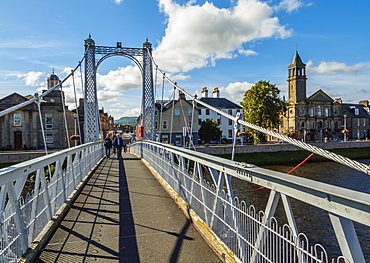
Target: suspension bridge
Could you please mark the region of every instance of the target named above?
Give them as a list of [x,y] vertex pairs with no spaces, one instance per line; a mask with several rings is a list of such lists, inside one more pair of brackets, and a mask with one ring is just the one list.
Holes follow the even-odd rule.
[[[233,121],[235,134],[241,125],[261,132],[369,175],[369,166],[306,143],[285,136],[244,121],[241,115],[232,116],[197,99],[168,78],[155,62],[152,56],[152,45],[147,41],[139,48],[127,48],[118,43],[116,47],[98,46],[90,36],[85,41],[85,53],[71,73],[53,88],[21,104],[0,112],[0,117],[34,102],[39,108],[43,97],[70,78],[74,79],[75,72],[84,66],[84,117],[83,144],[50,154],[45,150],[45,156],[5,168],[0,171],[1,240],[0,247],[0,262],[164,262],[365,262],[370,260],[366,236],[370,225],[370,194],[364,193],[261,168],[252,164],[242,163],[200,153],[191,148],[178,147],[156,142],[153,69],[174,85],[174,90],[182,92],[196,104],[200,104]],[[142,139],[131,144],[129,153],[125,153],[122,159],[105,159],[99,121],[96,72],[103,61],[111,56],[123,56],[132,60],[140,69],[142,76]],[[310,239],[310,233],[300,233],[296,223],[290,199],[318,208],[329,217],[331,233],[335,238],[339,253],[330,251]],[[232,189],[237,179],[270,192],[264,211],[257,211],[255,207],[238,198]],[[286,222],[278,222],[274,215],[280,199],[284,209]],[[356,228],[359,224],[365,227],[367,232],[359,234]],[[191,141],[192,126],[185,128]],[[316,224],[312,221],[312,232],[317,231]]]

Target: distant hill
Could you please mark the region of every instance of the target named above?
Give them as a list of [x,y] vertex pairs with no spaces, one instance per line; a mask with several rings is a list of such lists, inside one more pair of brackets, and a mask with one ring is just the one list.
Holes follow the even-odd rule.
[[138,117],[122,117],[119,119],[114,121],[115,124],[124,124],[135,125]]

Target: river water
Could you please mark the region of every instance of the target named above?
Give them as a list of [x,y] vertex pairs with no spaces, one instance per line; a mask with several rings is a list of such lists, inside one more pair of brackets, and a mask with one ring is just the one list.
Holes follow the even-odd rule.
[[[328,213],[318,208],[290,198],[291,205],[299,232],[306,234],[312,244],[318,243],[324,246],[330,256],[337,256],[341,254],[335,237],[334,231],[331,225]],[[314,180],[370,194],[370,176],[346,166],[333,162],[323,162],[321,163],[306,163],[293,172],[292,175]],[[243,200],[249,205],[254,205],[258,211],[260,210],[264,211],[269,195],[269,188],[256,191],[248,192],[236,192],[236,196]],[[370,228],[354,222],[359,241],[364,252],[366,262],[370,262]],[[235,191],[241,191],[257,189],[259,186],[254,185],[237,179],[234,180],[233,185]],[[280,201],[275,214],[280,226],[287,222],[281,201]],[[293,169],[295,165],[276,165],[272,166],[265,166],[264,168],[286,173]],[[370,159],[365,160],[359,161],[370,165]]]

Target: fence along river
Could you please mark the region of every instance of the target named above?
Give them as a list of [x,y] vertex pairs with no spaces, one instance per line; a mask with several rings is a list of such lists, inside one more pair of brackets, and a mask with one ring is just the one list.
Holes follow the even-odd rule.
[[[327,251],[329,256],[337,256],[341,254],[335,236],[334,231],[331,225],[328,213],[318,208],[293,199],[291,199],[291,204],[299,231],[306,234],[312,244],[318,243],[324,246]],[[306,163],[290,174],[313,180],[366,193],[370,193],[370,180],[369,175],[337,163],[329,161],[330,162],[310,163]],[[259,186],[253,185],[237,179],[233,183],[236,197],[244,201],[249,205],[254,205],[257,211],[263,210],[266,205],[269,195],[269,189],[262,189],[258,190]],[[354,222],[360,243],[363,250],[366,262],[370,262],[370,229],[360,224]],[[280,201],[275,214],[280,226],[287,222],[281,202]],[[292,169],[295,165],[275,165],[271,166],[262,166],[264,168],[286,173]],[[370,158],[359,162],[370,164]]]

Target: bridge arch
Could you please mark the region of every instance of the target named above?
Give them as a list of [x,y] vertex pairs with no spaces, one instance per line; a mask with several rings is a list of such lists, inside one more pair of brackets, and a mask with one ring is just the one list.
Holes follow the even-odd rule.
[[[85,41],[85,78],[84,101],[84,143],[99,141],[99,116],[97,94],[97,86],[96,75],[97,69],[102,62],[108,58],[114,56],[124,56],[132,60],[140,69],[142,77],[142,91],[141,114],[142,126],[144,126],[144,139],[153,140],[155,135],[154,104],[153,75],[151,56],[152,50],[152,45],[147,39],[142,48],[132,48],[122,47],[120,42],[117,42],[117,47],[100,46],[96,46],[94,41],[89,34],[89,36]],[[98,54],[103,56],[96,62],[97,58],[96,57]],[[143,57],[142,61],[136,58],[139,56]]]

